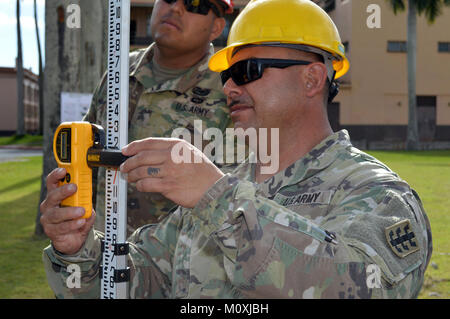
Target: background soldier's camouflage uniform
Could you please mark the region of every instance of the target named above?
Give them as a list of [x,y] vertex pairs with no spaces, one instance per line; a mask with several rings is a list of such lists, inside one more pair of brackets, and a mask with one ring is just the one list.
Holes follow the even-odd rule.
[[[152,73],[151,63],[154,51],[153,44],[147,48],[130,53],[129,128],[128,142],[149,137],[171,137],[172,131],[176,128],[188,128],[193,134],[194,126],[194,120],[203,120],[203,130],[210,127],[219,128],[222,132],[228,127],[232,127],[230,116],[219,75],[208,68],[208,60],[214,52],[212,45],[209,53],[198,63],[177,78],[161,83],[156,82]],[[154,222],[177,205],[157,193],[139,193],[133,185],[128,185],[128,234],[132,233],[136,228]],[[84,120],[102,125],[106,131],[107,93],[107,82],[106,75],[96,89],[91,106]],[[97,195],[94,195],[96,214],[95,228],[104,232],[105,176],[105,169],[101,168],[93,175],[98,177],[96,185]]]
[[[136,231],[130,238],[129,265],[131,269],[130,298],[198,298],[205,297],[228,298],[256,297],[277,298],[413,298],[418,296],[432,251],[430,226],[419,198],[409,186],[387,167],[372,157],[352,147],[347,132],[343,130],[328,137],[302,158],[263,183],[254,183],[254,164],[243,163],[235,175],[227,175],[216,183],[192,210],[179,209],[156,225],[148,225]],[[91,231],[88,240],[76,256],[60,256],[49,246],[44,253],[44,261],[50,285],[58,298],[99,298],[100,291],[99,265],[101,261],[100,243],[101,233]],[[81,289],[68,289],[65,282],[69,275],[66,268],[69,263],[78,263],[82,271]],[[380,267],[382,288],[369,288],[367,269],[372,263]],[[384,231],[402,221],[410,227],[406,235],[388,239]],[[415,251],[402,258],[395,253],[395,249]],[[418,250],[414,250],[411,243],[415,243]]]

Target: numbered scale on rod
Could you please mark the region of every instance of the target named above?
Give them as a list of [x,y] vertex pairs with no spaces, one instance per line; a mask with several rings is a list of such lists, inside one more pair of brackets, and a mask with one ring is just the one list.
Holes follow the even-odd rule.
[[[130,0],[108,0],[109,6],[108,41],[107,115],[107,137],[106,141],[107,149],[120,149],[128,143],[128,127],[129,49]],[[127,188],[126,181],[122,178],[117,170],[107,170],[106,171],[105,206],[105,236],[102,246],[103,253],[102,268],[101,299],[122,299],[128,297],[129,270],[127,264],[128,245],[126,241],[127,208],[126,204]]]

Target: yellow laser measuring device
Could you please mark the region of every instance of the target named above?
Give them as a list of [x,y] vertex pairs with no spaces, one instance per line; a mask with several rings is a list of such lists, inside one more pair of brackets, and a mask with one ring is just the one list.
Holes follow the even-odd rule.
[[60,186],[71,183],[77,184],[77,192],[62,201],[61,206],[82,207],[86,210],[82,218],[89,218],[92,213],[92,167],[106,167],[111,169],[118,168],[128,157],[124,156],[119,150],[105,150],[105,131],[101,126],[87,122],[64,122],[60,124],[55,132],[53,144],[53,150],[54,156],[59,167],[66,169],[66,176],[59,183]]

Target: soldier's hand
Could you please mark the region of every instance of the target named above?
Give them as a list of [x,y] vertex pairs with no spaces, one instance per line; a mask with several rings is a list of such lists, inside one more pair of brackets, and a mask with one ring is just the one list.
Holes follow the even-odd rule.
[[136,141],[131,143],[122,149],[123,155],[132,156],[121,165],[121,172],[127,174],[127,180],[131,183],[136,183],[136,188],[142,192],[157,192],[181,206],[191,208],[195,206],[207,190],[218,180],[224,175],[203,153],[192,145],[181,139],[165,138],[147,138],[147,139]]
[[66,172],[65,168],[57,168],[50,173],[47,177],[46,183],[47,189],[47,196],[40,206],[40,210],[42,215],[40,219],[41,223],[46,234],[50,239],[55,249],[64,254],[71,255],[79,251],[83,245],[94,222],[95,218],[95,211],[88,220],[79,218],[84,215],[84,208],[80,207],[60,207],[60,202],[75,193],[77,189],[75,184],[68,184],[60,187],[57,182],[65,176]]

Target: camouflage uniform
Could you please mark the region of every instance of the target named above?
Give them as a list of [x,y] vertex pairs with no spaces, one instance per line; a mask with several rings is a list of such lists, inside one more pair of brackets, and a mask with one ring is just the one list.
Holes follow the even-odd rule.
[[[193,210],[179,209],[156,225],[147,225],[137,230],[130,238],[129,265],[131,269],[130,298],[261,298],[416,298],[424,280],[424,273],[431,256],[431,233],[429,223],[417,194],[390,169],[375,159],[352,146],[347,132],[343,130],[326,138],[305,156],[266,181],[258,184],[254,182],[254,164],[243,163],[234,175],[228,174],[212,186]],[[98,298],[100,293],[98,266],[100,262],[100,232],[91,232],[84,246],[77,255],[59,256],[50,246],[45,250],[44,260],[49,282],[57,297],[74,298]],[[68,275],[66,265],[77,262],[82,272],[82,288],[68,290],[65,281]],[[374,285],[369,270],[379,268],[379,286]]]
[[[210,127],[218,128],[223,131],[232,125],[225,97],[219,75],[208,69],[208,60],[214,52],[212,45],[209,53],[198,63],[177,78],[160,83],[156,81],[152,73],[151,63],[154,51],[153,44],[147,48],[130,53],[129,104],[129,129],[128,138],[129,142],[150,137],[170,137],[174,128],[187,128],[193,135],[194,127],[194,120],[202,120],[204,130]],[[133,185],[128,185],[128,234],[132,233],[137,227],[154,222],[177,205],[157,193],[139,193]],[[102,125],[106,129],[107,95],[106,73],[104,78],[96,89],[91,106],[84,120]],[[104,232],[104,209],[105,169],[101,168],[98,171],[98,182],[93,181],[97,188],[97,194],[95,198],[97,214],[95,228]]]

